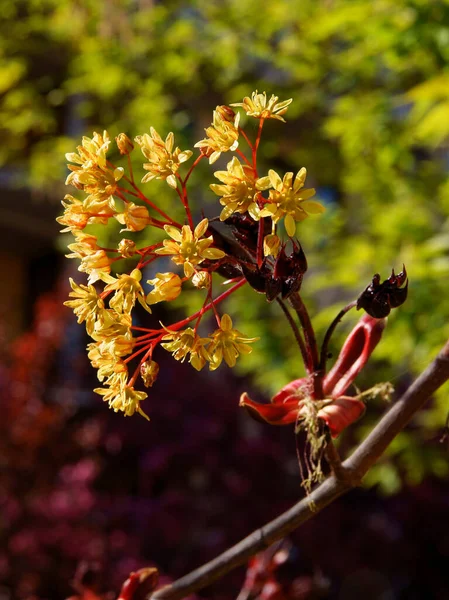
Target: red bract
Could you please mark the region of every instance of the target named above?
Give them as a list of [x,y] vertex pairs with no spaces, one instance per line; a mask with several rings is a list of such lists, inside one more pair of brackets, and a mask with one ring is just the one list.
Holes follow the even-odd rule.
[[151,567],[143,568],[131,573],[122,586],[121,591],[117,600],[144,600],[156,587],[158,583],[159,577],[158,569]]
[[[386,319],[376,319],[368,315],[364,315],[351,332],[345,342],[334,366],[325,378],[323,384],[325,400],[317,400],[319,407],[317,416],[326,423],[333,437],[337,437],[346,427],[358,419],[365,411],[365,404],[356,397],[344,396],[345,392],[365,365],[374,349],[380,340],[386,323]],[[305,414],[305,400],[312,397],[313,391],[313,385],[310,377],[296,379],[283,387],[271,400],[271,404],[262,404],[252,401],[246,393],[242,394],[239,404],[249,410],[252,416],[274,425],[285,425],[294,423]]]

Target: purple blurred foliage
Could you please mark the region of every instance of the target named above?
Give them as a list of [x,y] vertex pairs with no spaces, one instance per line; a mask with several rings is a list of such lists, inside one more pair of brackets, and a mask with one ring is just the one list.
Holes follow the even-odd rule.
[[[197,374],[189,365],[176,363],[169,354],[160,353],[161,374],[144,406],[151,418],[151,424],[138,416],[125,418],[110,411],[91,390],[96,382],[85,355],[85,344],[69,310],[63,307],[60,292],[38,299],[33,328],[18,341],[9,353],[2,351],[0,370],[1,407],[0,438],[0,597],[24,600],[62,599],[77,592],[75,573],[84,560],[101,570],[101,598],[115,598],[130,572],[153,564],[161,570],[161,584],[199,566],[296,502],[302,496],[293,430],[289,428],[275,428],[254,422],[238,406],[239,396],[249,385],[225,367],[212,374],[206,371]],[[390,499],[379,499],[373,491],[357,490],[330,506],[321,516],[305,524],[292,538],[288,562],[280,567],[265,597],[302,600],[369,598],[428,599],[448,598],[449,582],[446,564],[449,557],[449,496],[444,483],[429,480]],[[236,598],[245,576],[245,568],[238,569],[202,593],[202,597],[224,600]]]

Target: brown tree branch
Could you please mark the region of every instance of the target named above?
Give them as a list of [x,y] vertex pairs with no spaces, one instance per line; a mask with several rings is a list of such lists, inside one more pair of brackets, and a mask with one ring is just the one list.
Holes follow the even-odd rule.
[[381,419],[367,437],[341,466],[339,477],[332,475],[298,503],[275,519],[254,532],[216,558],[169,585],[158,590],[150,596],[150,600],[178,600],[210,584],[236,567],[243,564],[252,556],[293,531],[301,524],[314,516],[337,498],[359,484],[366,473],[382,454],[400,431],[406,426],[413,416],[439,387],[449,379],[449,341],[427,369],[420,375],[403,395]]

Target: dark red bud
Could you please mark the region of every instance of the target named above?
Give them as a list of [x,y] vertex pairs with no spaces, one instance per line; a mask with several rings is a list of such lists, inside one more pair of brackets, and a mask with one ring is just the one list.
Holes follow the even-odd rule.
[[390,277],[382,283],[380,283],[380,274],[375,274],[370,285],[362,292],[357,301],[357,310],[362,308],[371,316],[375,318],[384,318],[390,313],[392,308],[396,308],[404,303],[407,297],[408,289],[408,281],[405,266],[403,266],[403,270],[396,276],[393,269]]

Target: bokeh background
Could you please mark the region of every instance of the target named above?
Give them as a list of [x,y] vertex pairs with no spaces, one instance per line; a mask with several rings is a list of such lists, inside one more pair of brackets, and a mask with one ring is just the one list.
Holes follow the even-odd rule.
[[[54,220],[65,192],[65,152],[73,151],[81,136],[107,128],[112,137],[123,131],[132,137],[154,127],[163,135],[173,130],[181,148],[191,147],[203,134],[216,104],[236,102],[256,89],[294,100],[287,113],[288,125],[268,121],[261,150],[261,167],[296,171],[303,165],[327,210],[321,218],[307,221],[297,229],[310,263],[302,290],[320,335],[340,308],[366,287],[375,271],[386,277],[405,262],[410,279],[408,302],[392,314],[383,339],[358,385],[362,388],[389,379],[400,394],[433,357],[449,335],[449,2],[442,0],[282,0],[263,5],[255,0],[159,1],[151,0],[0,0],[0,262],[2,277],[0,300],[0,598],[56,599],[73,594],[70,583],[81,560],[91,561],[102,574],[101,590],[115,594],[130,570],[155,563],[166,576],[177,577],[215,555],[295,502],[302,495],[293,430],[256,424],[238,410],[238,397],[245,389],[261,400],[302,374],[294,344],[277,308],[250,291],[242,291],[226,305],[241,330],[261,337],[252,355],[241,360],[237,371],[222,367],[215,373],[198,373],[161,355],[161,374],[145,407],[152,421],[113,415],[92,391],[96,377],[86,358],[84,332],[62,303],[68,294],[68,275],[83,278],[63,256],[66,242]],[[291,537],[295,548],[282,580],[284,599],[448,599],[449,521],[448,446],[441,442],[448,408],[446,385],[398,438],[367,477],[364,488],[344,497]],[[215,212],[211,170],[202,164],[192,179],[195,215]],[[365,418],[342,437],[340,447],[345,454],[363,437],[385,408],[380,402],[370,404]],[[202,593],[202,597],[226,600],[237,596],[245,574],[242,568]],[[151,195],[166,208],[172,202],[166,187],[155,185]],[[355,321],[354,313],[335,335],[335,352]]]

